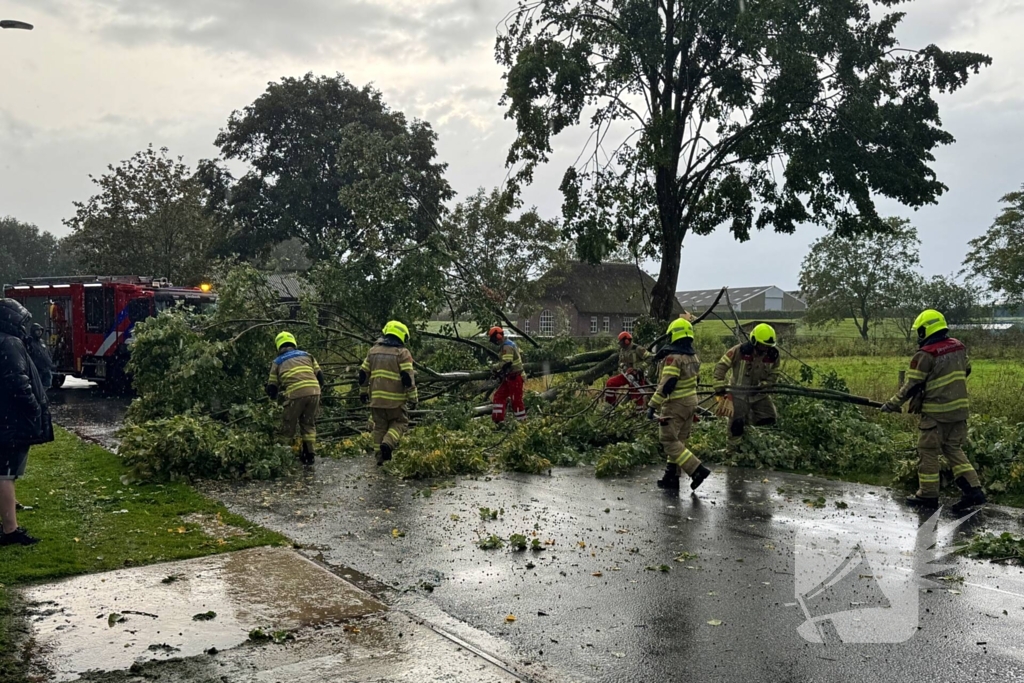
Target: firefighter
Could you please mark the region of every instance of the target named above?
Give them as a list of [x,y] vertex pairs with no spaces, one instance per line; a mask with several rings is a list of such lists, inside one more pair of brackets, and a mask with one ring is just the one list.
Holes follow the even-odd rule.
[[762,323],[754,327],[747,343],[737,345],[729,349],[716,364],[713,376],[715,394],[718,400],[717,415],[730,418],[730,429],[731,441],[734,445],[743,435],[747,425],[762,426],[774,425],[777,421],[777,411],[769,395],[753,391],[734,396],[728,393],[728,373],[732,372],[731,382],[734,386],[748,388],[770,388],[776,383],[780,365],[780,358],[774,329],[769,325]]
[[391,459],[402,435],[408,428],[409,418],[406,406],[410,409],[415,409],[418,399],[412,355],[406,347],[409,337],[409,328],[404,324],[395,320],[387,322],[382,331],[384,335],[370,350],[359,371],[359,383],[362,388],[361,400],[370,406],[373,425],[373,441],[378,448],[377,465],[381,466]]
[[640,389],[644,383],[644,373],[641,364],[650,354],[641,346],[634,345],[632,334],[624,330],[618,335],[619,347],[619,374],[612,377],[605,383],[605,401],[611,405],[617,404],[622,396],[622,390],[629,387],[629,396],[641,409],[644,404],[644,396]]
[[882,412],[898,412],[903,404],[910,399],[910,412],[920,414],[918,451],[919,459],[919,489],[906,500],[909,505],[935,510],[939,505],[940,474],[940,455],[944,455],[951,465],[955,481],[962,492],[962,498],[951,507],[954,512],[960,512],[987,502],[977,474],[961,447],[966,438],[969,402],[966,380],[972,370],[965,345],[950,336],[944,315],[930,308],[919,315],[913,325],[917,332],[919,350],[912,358],[905,382],[896,395],[883,405]]
[[[700,361],[693,347],[693,325],[681,316],[669,325],[670,345],[658,352],[658,359],[664,358],[658,386],[650,402],[647,414],[649,419],[659,419],[659,438],[667,457],[667,467],[664,475],[657,483],[657,487],[676,492],[680,487],[680,470],[690,477],[690,488],[695,491],[711,472],[686,446],[692,427],[697,406],[697,387]],[[655,410],[661,412],[656,417]]]
[[490,343],[498,347],[499,360],[492,366],[492,374],[500,383],[492,398],[492,420],[497,425],[504,424],[508,403],[510,402],[516,420],[521,421],[526,418],[526,409],[523,398],[524,390],[524,367],[520,351],[515,343],[505,338],[503,328],[496,326],[489,330],[488,335]]
[[[279,354],[272,363],[266,389],[267,394],[273,401],[283,397],[284,407],[281,434],[299,454],[300,460],[304,465],[312,465],[315,459],[316,431],[315,420],[319,407],[322,388],[325,382],[323,374],[316,360],[306,352],[298,349],[296,339],[290,332],[283,331],[274,339]],[[297,445],[295,439],[297,431],[301,437]]]

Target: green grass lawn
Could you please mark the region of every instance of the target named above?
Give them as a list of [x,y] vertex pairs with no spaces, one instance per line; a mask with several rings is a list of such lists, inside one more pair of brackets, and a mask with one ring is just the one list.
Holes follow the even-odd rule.
[[[0,547],[0,681],[21,681],[25,673],[12,648],[13,629],[18,627],[18,616],[10,605],[9,587],[71,575],[195,557],[256,546],[289,543],[284,536],[255,526],[181,482],[158,485],[122,485],[121,477],[129,473],[117,456],[100,447],[82,441],[60,429],[55,442],[31,449],[25,478],[16,483],[19,501],[35,509],[19,513],[19,523],[43,541],[33,547]],[[198,525],[184,522],[182,516],[200,514],[246,530],[246,535],[217,539],[205,535]]]
[[[972,372],[968,385],[972,406],[971,411],[975,414],[1006,417],[1015,422],[1024,421],[1024,401],[1019,400],[1024,393],[1024,361],[994,360],[979,359],[972,361]],[[898,372],[909,368],[909,357],[842,357],[838,358],[812,358],[803,360],[819,371],[835,370],[847,383],[852,393],[882,401],[891,397],[898,389]],[[788,360],[783,363],[783,371],[794,377],[800,376],[800,367],[796,361]]]

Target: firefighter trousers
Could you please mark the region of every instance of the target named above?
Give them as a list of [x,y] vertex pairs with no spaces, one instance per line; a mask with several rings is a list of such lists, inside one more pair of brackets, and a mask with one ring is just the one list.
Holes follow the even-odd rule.
[[687,442],[691,432],[696,405],[686,405],[680,400],[666,402],[661,408],[659,420],[659,439],[665,451],[668,463],[677,465],[690,477],[702,462],[687,448]]
[[504,422],[507,410],[507,406],[510,402],[516,420],[525,420],[526,410],[524,399],[524,377],[520,372],[506,377],[495,391],[492,400],[492,420],[496,423]]
[[371,408],[371,416],[373,424],[372,439],[378,448],[382,443],[388,445],[393,451],[397,448],[400,438],[408,428],[409,420],[405,407],[395,408]]
[[[635,388],[626,375],[621,373],[609,378],[605,384],[605,400],[608,404],[615,405],[622,401],[626,395],[641,408],[645,405],[645,396],[641,391]],[[642,383],[642,379],[639,375],[635,375],[634,380],[638,385]]]
[[284,405],[284,409],[281,433],[291,446],[296,447],[296,433],[301,436],[300,445],[305,447],[310,453],[314,452],[316,443],[316,417],[319,407],[320,395],[312,395],[287,400]]
[[743,436],[746,426],[763,426],[772,425],[777,422],[777,411],[769,395],[752,395],[747,399],[734,397],[733,401],[734,409],[734,414],[730,421],[730,435],[734,441]]
[[980,487],[980,479],[961,447],[967,436],[967,421],[962,421],[947,423],[940,423],[928,417],[922,417],[920,424],[920,431],[918,447],[919,463],[918,471],[919,485],[917,496],[923,498],[938,498],[940,487],[940,456],[945,456],[952,468],[954,479],[963,477],[970,487]]

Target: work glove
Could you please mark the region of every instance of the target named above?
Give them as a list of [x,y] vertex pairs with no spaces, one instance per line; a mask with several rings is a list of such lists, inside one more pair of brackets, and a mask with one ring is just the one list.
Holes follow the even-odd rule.
[[897,413],[901,411],[900,407],[896,406],[892,403],[886,402],[881,407],[879,410],[883,413]]
[[718,398],[715,412],[716,416],[728,418],[732,418],[734,415],[734,406],[732,397],[727,395]]
[[655,410],[656,410],[654,406],[650,406],[647,410],[646,415],[647,419],[652,421],[656,419]]
[[360,402],[364,405],[369,403],[370,399],[370,397],[368,393],[360,393],[359,398]]
[[278,395],[279,387],[275,384],[265,384],[265,391],[268,397],[272,400],[276,400]]

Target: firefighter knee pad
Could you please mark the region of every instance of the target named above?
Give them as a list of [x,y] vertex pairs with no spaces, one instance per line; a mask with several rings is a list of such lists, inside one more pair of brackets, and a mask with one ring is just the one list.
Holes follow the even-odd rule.
[[743,435],[745,430],[745,420],[742,418],[737,418],[732,421],[730,425],[730,431],[731,435],[735,437],[739,437]]

